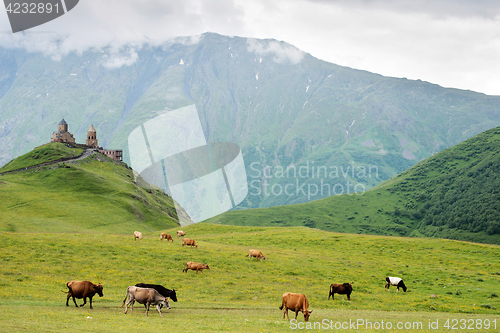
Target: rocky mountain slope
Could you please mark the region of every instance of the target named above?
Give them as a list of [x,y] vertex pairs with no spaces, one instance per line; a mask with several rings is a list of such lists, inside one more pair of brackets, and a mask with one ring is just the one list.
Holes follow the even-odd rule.
[[[93,123],[100,144],[111,149],[124,149],[125,162],[130,162],[127,138],[134,128],[164,112],[195,104],[208,142],[234,142],[242,148],[249,182],[249,194],[239,208],[264,207],[305,202],[337,194],[367,189],[403,171],[427,157],[490,128],[500,125],[500,97],[442,87],[425,82],[386,77],[321,61],[284,42],[223,36],[211,33],[200,36],[178,39],[169,44],[124,50],[122,58],[106,49],[66,55],[55,61],[40,54],[8,49],[0,49],[0,138],[3,144],[0,153],[0,165],[48,141],[63,116],[78,142],[84,142],[87,129]],[[137,54],[137,60],[126,62],[129,54]]]

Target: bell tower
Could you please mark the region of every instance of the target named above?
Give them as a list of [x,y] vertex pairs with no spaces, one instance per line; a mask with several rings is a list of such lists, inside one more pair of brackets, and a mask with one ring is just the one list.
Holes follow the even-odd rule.
[[96,137],[96,131],[92,124],[87,133],[87,135],[86,146],[93,147],[98,147],[98,141]]
[[64,133],[68,131],[68,125],[64,119],[64,118],[59,122],[58,127],[58,132],[60,133]]

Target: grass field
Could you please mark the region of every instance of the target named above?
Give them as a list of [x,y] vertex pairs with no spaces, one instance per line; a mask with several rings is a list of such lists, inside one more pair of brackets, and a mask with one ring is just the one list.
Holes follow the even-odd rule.
[[[401,238],[385,236],[370,236],[335,233],[301,227],[291,228],[237,227],[201,223],[184,228],[188,237],[197,240],[198,248],[184,248],[175,236],[173,244],[159,241],[159,232],[144,232],[143,242],[134,241],[132,234],[1,233],[0,253],[2,257],[0,291],[0,320],[4,331],[55,332],[119,332],[156,332],[163,330],[178,332],[284,332],[293,330],[289,323],[281,319],[281,294],[288,291],[306,294],[313,312],[309,321],[319,323],[364,320],[375,322],[421,322],[423,329],[401,329],[406,332],[424,332],[430,322],[438,320],[441,330],[426,330],[430,332],[446,331],[443,326],[447,319],[474,319],[474,325],[496,320],[497,329],[483,330],[495,332],[499,329],[500,246],[434,239]],[[179,301],[160,318],[154,309],[146,319],[143,307],[137,306],[133,314],[124,315],[120,306],[128,286],[140,282],[158,283],[177,290]],[[89,280],[104,284],[104,298],[94,297],[94,309],[66,307],[65,283],[70,280]],[[336,295],[334,301],[327,300],[329,283],[354,282],[354,290],[349,303],[343,295]],[[384,292],[384,278],[389,275],[402,277],[408,287],[408,293]],[[205,273],[181,272],[187,260],[210,264]],[[250,248],[260,249],[269,259],[261,262],[245,258]],[[299,314],[298,323],[303,323],[303,315]],[[176,229],[168,229],[169,233],[175,235]],[[462,332],[476,331],[466,327]]]

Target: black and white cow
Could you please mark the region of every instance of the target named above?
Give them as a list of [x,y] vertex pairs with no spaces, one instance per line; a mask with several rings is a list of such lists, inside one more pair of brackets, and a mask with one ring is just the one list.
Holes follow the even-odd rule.
[[402,288],[405,293],[407,290],[407,288],[404,283],[402,279],[398,277],[386,277],[386,283],[385,288],[388,292],[389,291],[389,287],[392,285],[397,287],[397,291],[399,292],[399,288]]

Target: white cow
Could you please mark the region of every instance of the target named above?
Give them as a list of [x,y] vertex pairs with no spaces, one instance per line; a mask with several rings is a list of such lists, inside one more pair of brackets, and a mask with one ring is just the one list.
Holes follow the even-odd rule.
[[142,233],[137,231],[135,231],[134,234],[134,239],[135,241],[138,237],[141,242],[142,240]]

